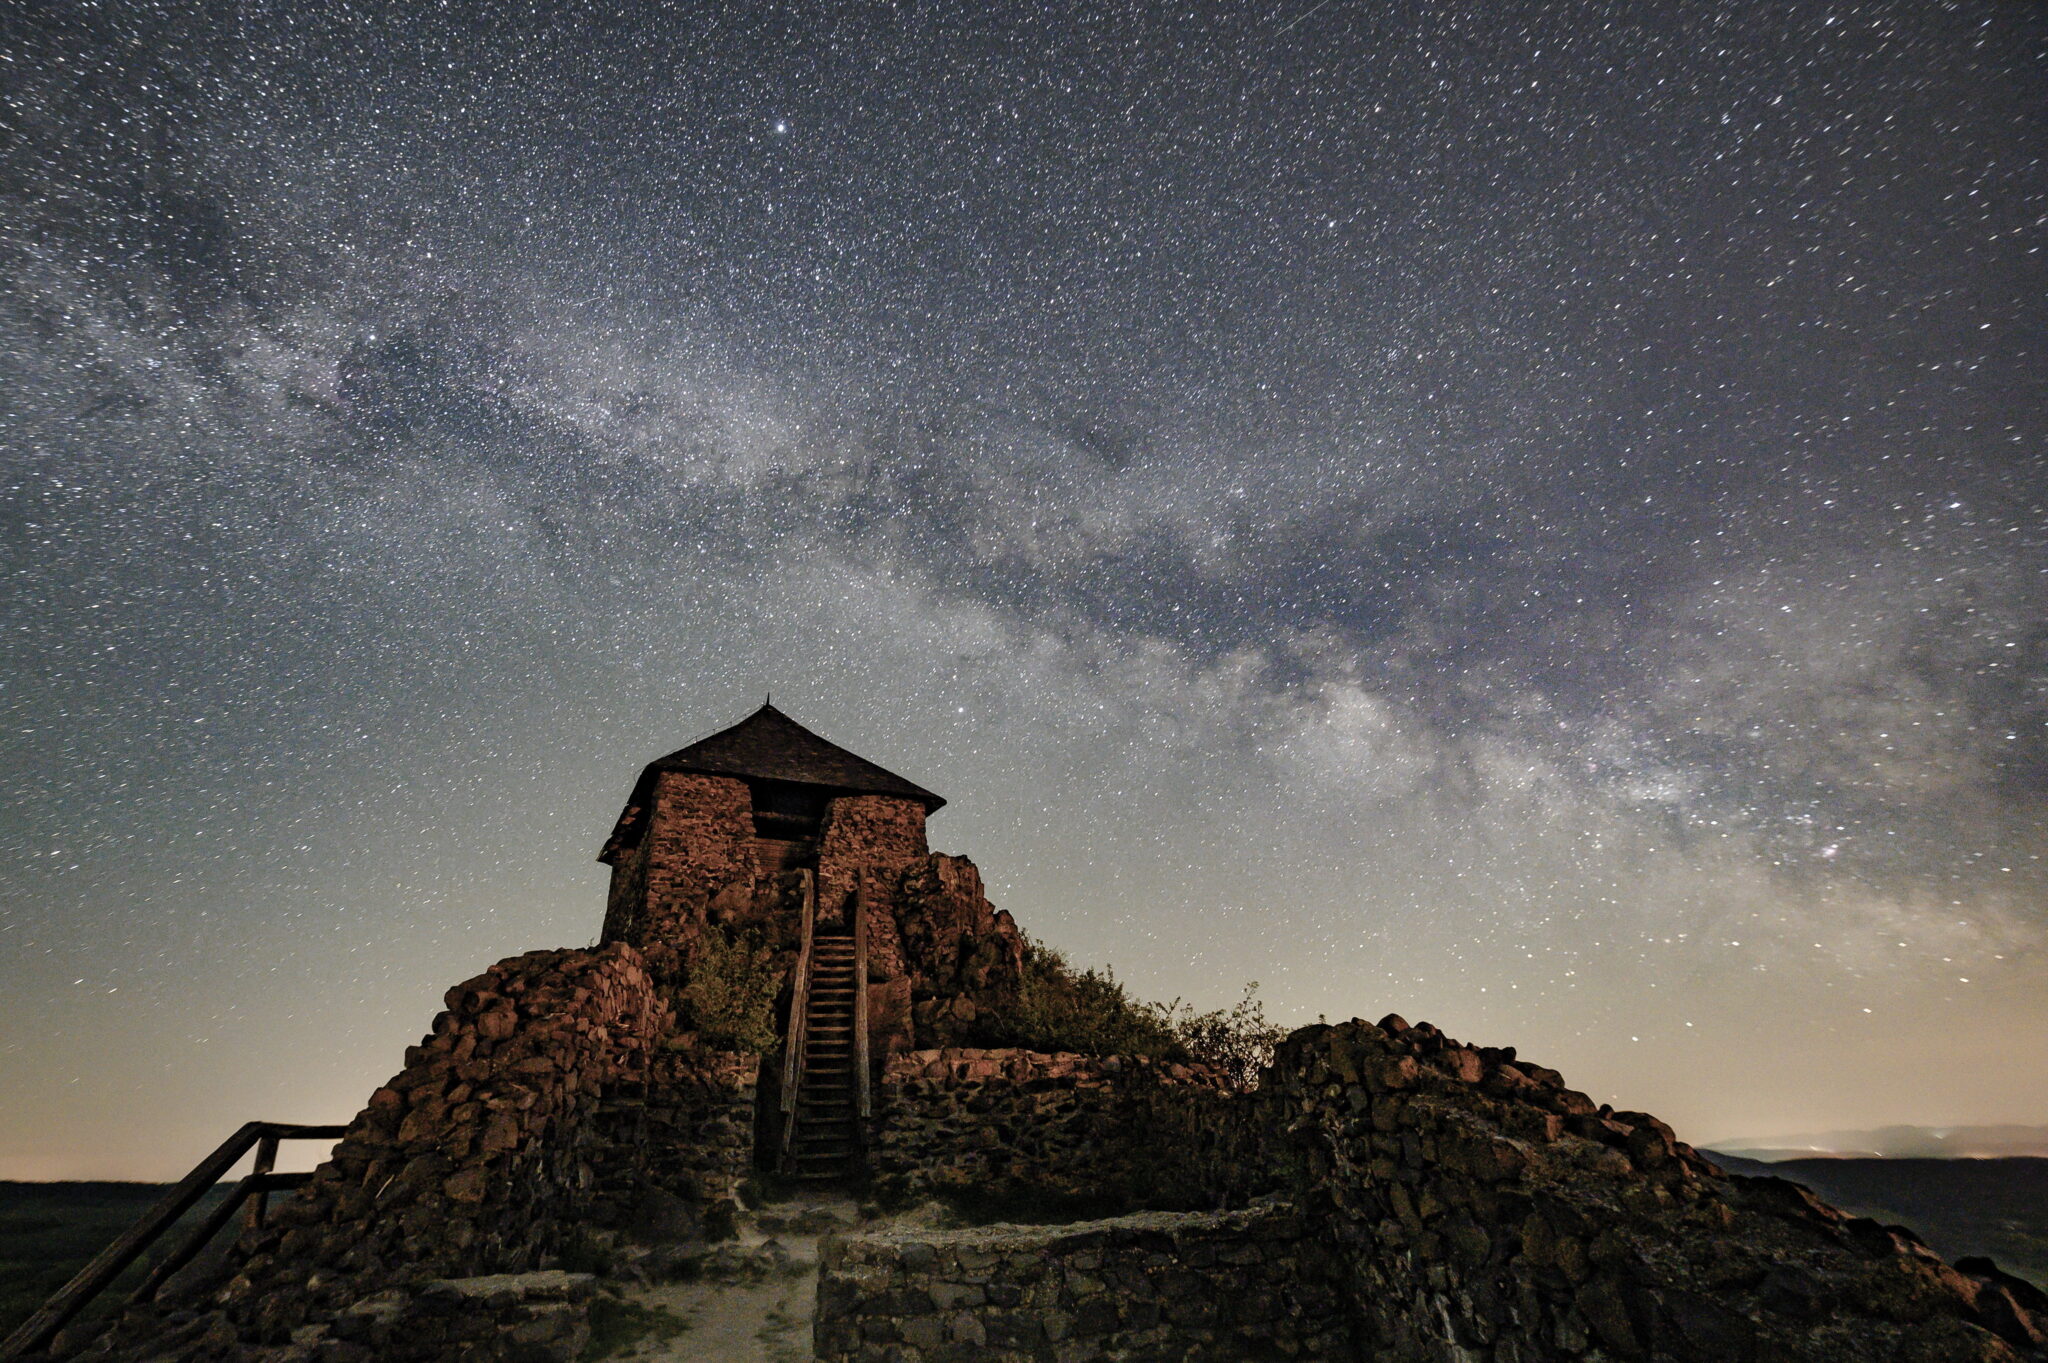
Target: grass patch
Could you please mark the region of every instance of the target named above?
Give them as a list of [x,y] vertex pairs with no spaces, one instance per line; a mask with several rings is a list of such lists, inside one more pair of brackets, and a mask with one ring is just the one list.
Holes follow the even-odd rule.
[[582,1356],[587,1361],[614,1357],[629,1348],[642,1344],[664,1344],[687,1332],[693,1324],[691,1320],[668,1309],[602,1296],[593,1299],[590,1314],[591,1339]]
[[1191,1057],[1171,1026],[1167,1008],[1133,998],[1111,969],[1075,969],[1058,950],[1036,943],[1030,943],[1015,1005],[993,1019],[993,1027],[1002,1033],[983,1044],[1014,1045],[1045,1052],[1068,1051],[1094,1055],[1129,1055],[1181,1061]]
[[748,930],[732,934],[712,929],[699,942],[687,965],[687,980],[680,996],[684,1009],[708,1046],[760,1053],[772,1049],[778,1041],[774,1027],[774,1002],[784,979],[771,946],[757,933]]

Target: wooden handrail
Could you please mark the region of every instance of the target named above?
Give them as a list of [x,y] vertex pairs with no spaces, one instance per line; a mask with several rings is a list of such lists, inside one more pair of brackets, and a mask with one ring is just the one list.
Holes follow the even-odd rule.
[[[253,1121],[243,1125],[136,1222],[97,1255],[0,1344],[0,1360],[9,1360],[44,1349],[58,1332],[201,1199],[253,1147],[264,1144],[273,1157],[278,1139],[339,1139],[346,1133],[346,1126],[309,1126]],[[250,1196],[264,1196],[290,1178],[304,1181],[302,1176],[272,1174],[267,1168],[244,1179],[227,1201],[228,1211],[211,1213],[194,1237],[177,1251],[178,1266],[192,1257]],[[171,1273],[167,1272],[145,1284],[149,1297]]]
[[856,1131],[856,1147],[864,1147],[866,1127],[871,1111],[869,1063],[867,910],[864,875],[851,906],[854,917],[853,1038],[857,1122]]
[[807,1036],[808,1003],[816,910],[816,871],[806,868],[800,872],[803,878],[803,894],[801,908],[801,948],[795,971],[788,1024],[786,1028],[782,1080],[782,1103],[781,1164],[787,1169],[794,1157],[799,1086]]
[[130,1300],[136,1303],[152,1302],[167,1281],[203,1249],[246,1203],[252,1224],[261,1225],[259,1213],[263,1210],[271,1192],[293,1190],[311,1181],[311,1175],[306,1173],[280,1174],[266,1171],[245,1176],[228,1196],[206,1216],[187,1238],[155,1265]]

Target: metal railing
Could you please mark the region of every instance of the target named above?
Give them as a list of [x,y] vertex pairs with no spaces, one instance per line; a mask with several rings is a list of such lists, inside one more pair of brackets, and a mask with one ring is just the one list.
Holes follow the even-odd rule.
[[259,1228],[265,1220],[269,1193],[301,1187],[312,1175],[273,1173],[279,1142],[288,1139],[339,1140],[346,1132],[342,1125],[298,1125],[253,1121],[240,1128],[137,1221],[135,1225],[115,1239],[0,1344],[0,1360],[11,1360],[45,1349],[58,1333],[199,1202],[253,1146],[256,1152],[253,1168],[181,1243],[156,1264],[130,1301],[149,1302],[169,1279],[204,1248],[225,1225],[246,1208],[246,1225]]

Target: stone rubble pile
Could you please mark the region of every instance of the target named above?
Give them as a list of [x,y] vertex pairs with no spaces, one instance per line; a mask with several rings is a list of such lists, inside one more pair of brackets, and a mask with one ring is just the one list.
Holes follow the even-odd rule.
[[1907,1231],[1833,1211],[1785,1180],[1727,1177],[1651,1115],[1597,1105],[1550,1070],[1518,1060],[1513,1050],[1462,1046],[1428,1025],[1389,1019],[1308,1028],[1291,1035],[1243,1116],[1268,1150],[1291,1144],[1302,1162],[1289,1176],[1318,1239],[1348,1265],[1345,1295],[1356,1310],[1360,1355],[1385,1363],[1629,1359],[1674,1363],[1991,1363],[2048,1358],[2048,1297],[1987,1265],[1970,1274],[1947,1265]]

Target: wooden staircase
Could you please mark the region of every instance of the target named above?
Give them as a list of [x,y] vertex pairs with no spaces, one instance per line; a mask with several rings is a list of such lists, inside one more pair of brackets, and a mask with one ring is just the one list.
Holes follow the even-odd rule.
[[854,936],[819,934],[813,938],[800,1055],[793,1061],[798,1067],[793,1131],[789,1140],[790,1172],[807,1180],[840,1179],[853,1172],[858,1152],[855,1027],[857,978]]

